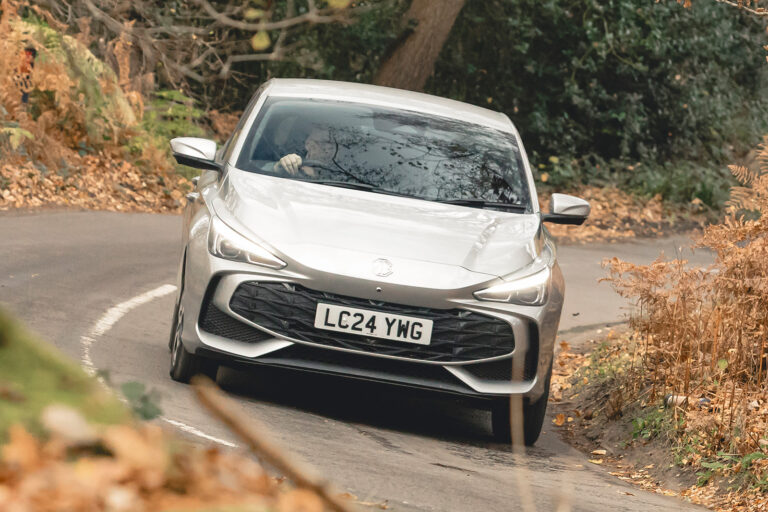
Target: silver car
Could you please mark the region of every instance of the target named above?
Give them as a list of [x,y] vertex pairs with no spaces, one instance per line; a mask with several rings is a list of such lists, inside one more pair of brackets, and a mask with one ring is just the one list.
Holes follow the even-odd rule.
[[540,211],[531,170],[519,134],[507,115],[433,96],[367,85],[313,80],[270,80],[257,90],[228,141],[219,150],[213,140],[176,138],[170,143],[177,162],[203,170],[185,208],[177,296],[170,339],[172,379],[186,383],[196,372],[214,376],[220,364],[250,363],[338,375],[469,397],[492,411],[492,430],[500,440],[510,439],[510,395],[522,395],[525,444],[533,444],[539,436],[546,410],[555,339],[563,303],[564,286],[553,241],[542,222],[580,224],[588,217],[589,204],[580,199],[555,193],[549,214]]

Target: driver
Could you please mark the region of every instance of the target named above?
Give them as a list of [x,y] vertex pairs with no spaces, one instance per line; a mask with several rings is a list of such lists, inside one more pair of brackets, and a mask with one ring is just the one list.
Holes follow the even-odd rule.
[[[334,157],[336,149],[336,144],[332,141],[330,133],[327,128],[319,128],[315,127],[310,132],[305,142],[306,155],[305,160],[309,162],[315,162],[330,165]],[[293,176],[298,175],[300,171],[307,176],[312,177],[316,177],[316,172],[314,168],[303,164],[302,158],[298,154],[292,153],[282,157],[279,161],[274,164],[274,171],[279,172],[284,171]]]

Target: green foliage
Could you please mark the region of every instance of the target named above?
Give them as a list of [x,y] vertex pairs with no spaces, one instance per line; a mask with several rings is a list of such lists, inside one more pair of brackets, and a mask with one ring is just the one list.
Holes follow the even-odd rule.
[[165,155],[165,160],[173,165],[178,173],[188,178],[194,176],[197,172],[182,166],[174,165],[170,150],[169,140],[175,137],[185,136],[211,138],[203,123],[206,114],[198,105],[197,101],[176,90],[161,90],[155,92],[151,101],[146,105],[141,123],[142,130],[130,142],[128,148],[130,153],[136,157],[138,163],[151,168],[154,162],[141,159],[145,149],[150,146],[155,148],[159,154]]
[[67,360],[51,347],[34,338],[6,315],[0,311],[0,445],[5,440],[8,427],[19,422],[32,432],[41,433],[42,429],[39,420],[40,414],[45,407],[54,403],[63,404],[74,408],[91,422],[107,424],[122,423],[129,420],[129,414],[119,401],[101,387],[96,380],[87,376],[78,365]]
[[[547,175],[547,187],[570,188],[581,183],[616,184],[629,191],[684,202],[697,198],[709,205],[722,205],[733,182],[724,164],[747,151],[768,126],[768,102],[759,94],[763,85],[763,22],[722,5],[702,2],[687,10],[673,2],[639,2],[635,0],[544,0],[474,0],[468,2],[460,14],[425,91],[506,112],[514,121],[522,134],[535,169]],[[302,27],[289,37],[294,62],[240,63],[236,71],[251,80],[230,80],[226,86],[206,83],[203,96],[219,107],[241,108],[258,83],[272,76],[319,78],[371,82],[382,61],[411,28],[401,22],[409,1],[370,2],[374,7],[350,25],[330,24]],[[285,6],[284,0],[274,2],[278,10]]]
[[[715,2],[701,2],[686,10],[672,0],[658,3],[633,0],[469,0],[460,14],[425,91],[502,111],[516,121],[535,169],[547,177],[546,186],[559,189],[586,184],[616,184],[629,191],[684,202],[696,198],[714,207],[723,203],[733,182],[724,164],[745,153],[768,127],[768,99],[760,95],[764,82],[764,21]],[[371,82],[383,61],[414,26],[402,21],[410,0],[360,0],[356,5],[368,8],[350,23],[298,25],[282,41],[288,61],[237,62],[227,80],[190,81],[190,94],[199,100],[199,104],[175,90],[158,92],[148,106],[141,126],[166,150],[167,138],[180,135],[204,135],[200,117],[202,109],[241,110],[260,83],[271,77],[300,77]],[[176,0],[162,5],[164,16],[173,17],[185,4]],[[269,2],[277,17],[284,16],[288,0]],[[261,3],[251,1],[249,16],[256,20]],[[49,47],[66,45],[45,31]],[[306,0],[294,2],[299,16],[307,11]],[[135,155],[147,139],[137,139],[131,146]],[[277,41],[277,32],[269,34],[271,42]],[[254,34],[242,31],[243,41]]]
[[195,100],[176,90],[161,90],[154,93],[154,97],[146,107],[142,123],[143,128],[149,133],[166,140],[181,136],[205,136],[205,130],[201,127],[200,120],[205,115],[204,111],[197,107]]
[[144,420],[151,420],[160,416],[163,413],[158,404],[160,398],[158,392],[154,389],[147,391],[145,385],[139,382],[132,381],[121,384],[121,389],[122,393],[127,400],[134,413],[140,418]]
[[668,415],[666,410],[662,408],[655,408],[644,412],[644,414],[632,420],[632,435],[633,439],[640,439],[648,440],[659,436],[669,431],[673,425],[673,421]]
[[660,195],[664,198],[672,201],[685,203],[695,198],[710,206],[718,206],[724,204],[730,196],[730,188],[734,183],[731,175],[724,165],[720,165],[715,161],[698,163],[694,161],[685,160],[681,157],[674,161],[640,163],[633,166],[622,167],[619,163],[616,168],[610,169],[613,174],[613,180],[628,190],[643,195]]
[[768,455],[761,452],[756,452],[750,453],[742,457],[732,454],[728,454],[720,452],[716,459],[704,461],[700,464],[705,470],[697,473],[697,485],[702,486],[707,485],[713,477],[726,471],[734,475],[730,480],[730,488],[735,490],[744,487],[750,487],[759,489],[764,492],[768,491],[768,480],[766,477],[760,478],[749,471],[751,466],[754,461],[768,458]]
[[[749,148],[764,130],[768,104],[759,94],[764,83],[763,22],[713,2],[701,2],[686,10],[674,2],[639,2],[635,0],[520,0],[469,1],[459,17],[427,91],[506,112],[518,126],[535,167],[548,174],[548,183],[560,188],[580,182],[614,182],[634,190],[680,200],[698,198],[711,205],[723,201],[730,178],[721,164]],[[559,164],[551,164],[549,157],[557,156]]]
[[25,139],[34,139],[33,134],[26,130],[18,126],[18,123],[10,122],[0,124],[0,141],[7,141],[11,149],[15,151],[22,145]]
[[404,36],[401,18],[408,2],[385,2],[376,8],[360,15],[354,24],[348,26],[334,25],[326,25],[306,29],[300,37],[302,48],[298,62],[303,67],[291,66],[275,66],[275,71],[284,73],[289,72],[295,76],[371,83],[381,64],[385,59],[388,51],[398,38]]

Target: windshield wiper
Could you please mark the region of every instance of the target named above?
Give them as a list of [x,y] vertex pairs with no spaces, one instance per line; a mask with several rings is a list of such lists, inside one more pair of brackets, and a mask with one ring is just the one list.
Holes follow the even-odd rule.
[[[426,198],[407,194],[378,187],[367,183],[359,182],[351,182],[336,180],[320,180],[297,178],[303,181],[330,186],[360,190],[376,193],[425,200]],[[447,199],[445,200],[436,200],[436,202],[481,208],[486,207],[493,207],[523,211],[527,211],[527,206],[522,204],[514,203],[496,202],[477,199]]]
[[305,179],[306,182],[351,189],[360,190],[376,193],[404,197],[408,197],[418,199],[423,199],[423,198],[378,187],[362,182],[350,182],[334,180],[319,180]]
[[373,191],[377,190],[377,187],[366,183],[358,182],[350,182],[335,180],[319,180],[307,179],[303,181],[337,187],[368,191]]
[[527,211],[527,205],[516,203],[497,202],[478,199],[462,199],[458,198],[454,199],[437,200],[437,202],[456,205],[482,208],[487,207],[492,207],[523,211]]

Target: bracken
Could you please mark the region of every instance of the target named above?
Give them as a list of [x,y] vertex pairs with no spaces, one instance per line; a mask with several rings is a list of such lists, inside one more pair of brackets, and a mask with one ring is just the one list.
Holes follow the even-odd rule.
[[[676,441],[694,451],[696,465],[706,462],[703,484],[715,475],[729,477],[730,486],[768,488],[768,467],[766,453],[768,430],[768,388],[766,384],[768,315],[768,141],[767,136],[759,150],[760,169],[755,171],[735,166],[730,169],[743,186],[735,188],[724,220],[705,229],[696,246],[714,252],[715,262],[709,268],[690,267],[682,260],[656,261],[649,265],[636,265],[616,259],[610,260],[610,280],[621,295],[633,299],[637,307],[629,319],[638,340],[638,364],[627,373],[621,383],[628,402],[641,396],[648,404],[669,393],[684,398],[675,412],[681,417]],[[702,408],[700,398],[709,399]]]

